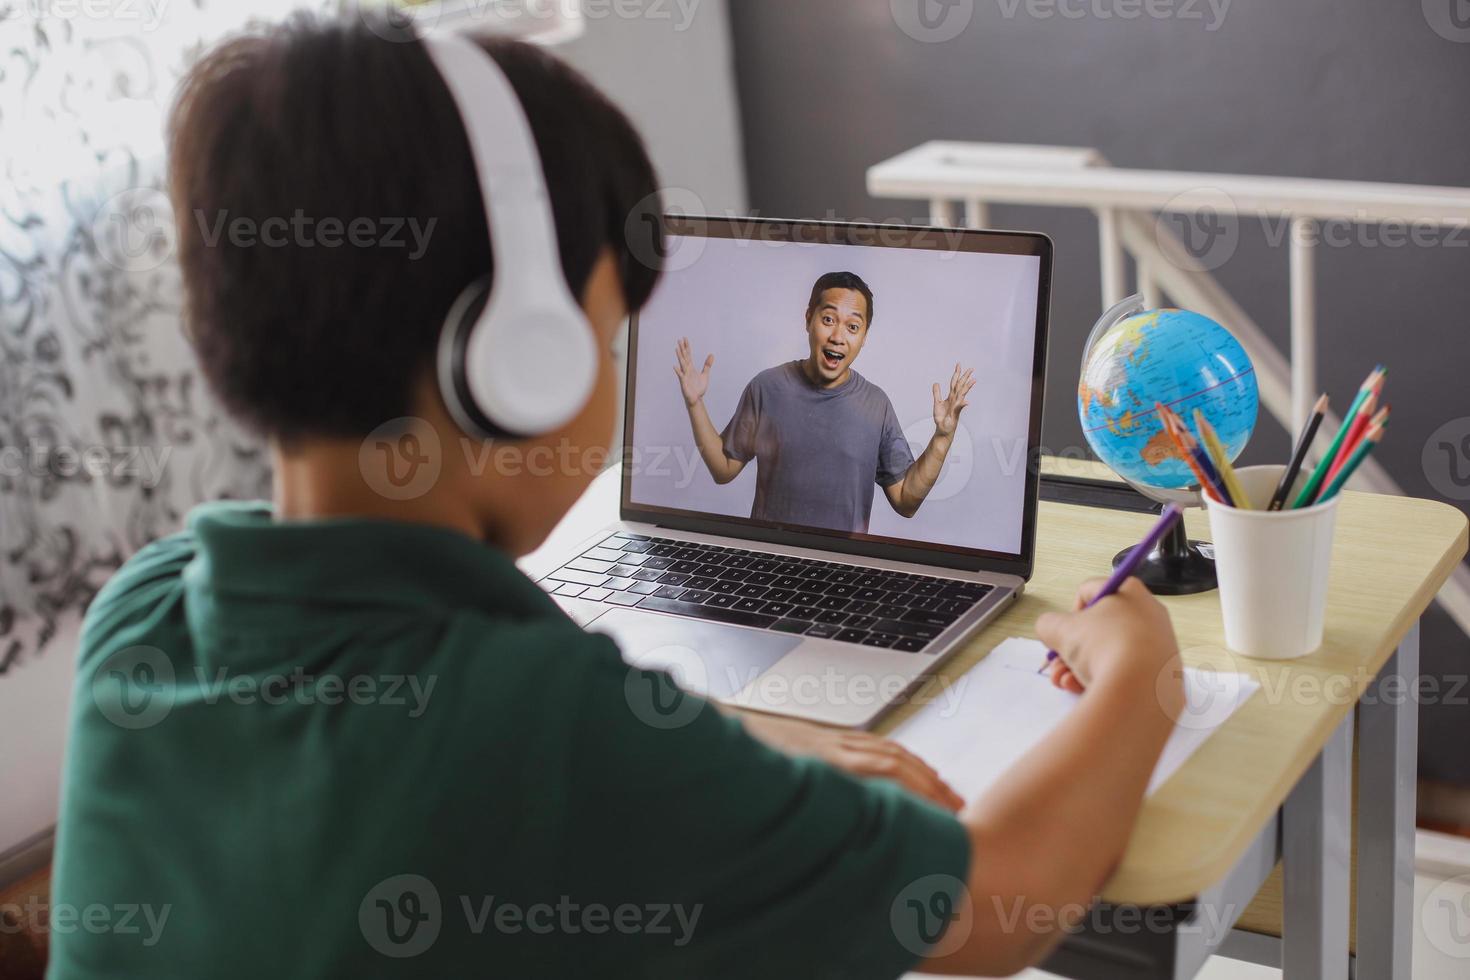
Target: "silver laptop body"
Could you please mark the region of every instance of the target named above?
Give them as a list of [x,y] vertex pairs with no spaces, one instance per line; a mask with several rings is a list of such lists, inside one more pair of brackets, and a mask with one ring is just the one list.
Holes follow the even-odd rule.
[[[665,279],[650,305],[631,322],[628,362],[620,520],[570,552],[540,583],[577,623],[613,637],[630,665],[669,671],[680,686],[730,706],[863,729],[915,692],[940,665],[1020,594],[1032,570],[1036,526],[1039,446],[1052,262],[1051,242],[1040,234],[834,223],[666,216]],[[980,398],[1005,399],[964,408],[969,468],[946,487],[946,470],[920,510],[907,522],[891,516],[883,493],[875,493],[872,524],[863,532],[762,520],[750,503],[762,456],[751,460],[739,481],[717,488],[696,464],[669,467],[675,480],[652,475],[651,457],[678,440],[679,391],[669,330],[689,332],[693,346],[735,350],[734,358],[754,356],[741,345],[741,300],[768,293],[804,307],[810,271],[866,268],[872,331],[905,330],[901,340],[890,335],[863,375],[879,382],[951,361],[974,362]],[[952,349],[938,356],[913,332],[939,322]],[[725,332],[695,339],[712,294]],[[808,342],[794,329],[767,358],[776,363]],[[710,418],[717,427],[735,400],[729,387]],[[910,385],[902,392],[917,417],[921,401]],[[690,431],[683,459],[698,458]],[[813,340],[811,358],[831,356]],[[913,534],[890,533],[897,524],[912,525]],[[658,710],[655,691],[643,708]]]

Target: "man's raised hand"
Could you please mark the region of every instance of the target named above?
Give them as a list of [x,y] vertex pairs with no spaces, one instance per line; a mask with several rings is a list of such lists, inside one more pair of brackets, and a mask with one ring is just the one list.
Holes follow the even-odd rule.
[[679,379],[683,396],[687,406],[692,407],[702,399],[708,390],[711,370],[715,359],[712,354],[707,357],[701,369],[695,370],[692,347],[687,338],[683,338],[676,344],[676,363],[674,370]]
[[947,437],[953,436],[957,428],[960,413],[968,404],[967,396],[976,383],[973,376],[973,369],[963,370],[961,365],[957,364],[950,380],[948,393],[942,397],[940,387],[937,383],[933,385],[932,391],[934,404],[933,413],[937,434]]

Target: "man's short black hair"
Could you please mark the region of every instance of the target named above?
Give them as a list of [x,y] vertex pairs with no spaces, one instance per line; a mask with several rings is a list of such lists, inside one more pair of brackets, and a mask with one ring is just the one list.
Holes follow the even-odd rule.
[[874,311],[874,301],[873,292],[864,280],[853,272],[832,272],[822,276],[814,283],[806,314],[808,324],[817,309],[825,292],[832,289],[850,290],[860,292],[867,302],[867,328],[872,326]]
[[[186,299],[186,321],[206,378],[229,411],[254,430],[288,443],[306,437],[362,437],[386,421],[412,413],[415,386],[431,373],[443,319],[465,286],[492,272],[492,256],[476,170],[458,111],[424,44],[360,15],[332,19],[304,15],[227,41],[204,57],[185,80],[169,124],[170,180]],[[509,40],[478,40],[506,73],[525,108],[544,163],[565,276],[575,296],[581,297],[598,257],[612,249],[630,311],[646,303],[659,272],[635,258],[629,234],[661,235],[656,223],[635,212],[657,211],[657,182],[645,147],[628,119],[581,75],[541,49]],[[230,231],[238,218],[258,234],[242,241]],[[281,230],[293,218],[310,222],[310,232]],[[356,220],[361,235],[343,241]],[[268,221],[274,244],[263,244]],[[422,248],[415,250],[414,221]]]

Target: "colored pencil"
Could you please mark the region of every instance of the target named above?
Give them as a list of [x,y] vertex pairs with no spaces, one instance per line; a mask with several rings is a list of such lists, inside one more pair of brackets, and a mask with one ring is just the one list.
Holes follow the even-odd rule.
[[1267,509],[1271,511],[1282,511],[1291,487],[1298,477],[1307,455],[1330,405],[1330,397],[1324,393],[1315,405],[1313,412],[1299,438],[1291,460],[1272,497]]
[[1355,417],[1344,422],[1347,433],[1328,470],[1326,480],[1330,481],[1341,466],[1345,463],[1368,428],[1370,421],[1378,408],[1376,392],[1370,392],[1359,408]]
[[1373,406],[1373,400],[1371,397],[1359,414],[1363,424],[1354,426],[1361,431],[1349,434],[1337,461],[1327,475],[1327,482],[1331,482],[1356,450],[1368,431],[1376,427],[1385,426],[1391,414],[1391,407],[1384,406],[1369,418],[1365,418]]
[[1386,428],[1380,425],[1369,429],[1350,458],[1324,490],[1317,502],[1321,503],[1329,501],[1338,494],[1381,440]]
[[1196,451],[1193,450],[1186,440],[1190,438],[1187,430],[1183,429],[1181,420],[1170,410],[1161,403],[1156,403],[1156,408],[1164,428],[1171,438],[1180,454],[1200,485],[1202,492],[1223,503],[1225,499],[1218,490],[1215,479],[1210,476],[1203,467]]
[[1362,404],[1386,374],[1386,370],[1380,365],[1366,379],[1344,417],[1343,425],[1314,470],[1312,475],[1292,503],[1292,508],[1300,508],[1308,505],[1315,500],[1331,466],[1347,435],[1350,423],[1355,419]]
[[1227,448],[1200,409],[1196,409],[1194,415],[1196,425],[1203,443],[1232,498],[1235,506],[1241,509],[1253,509],[1247,496],[1234,471]]
[[[1090,608],[1105,598],[1114,595],[1127,579],[1133,575],[1146,557],[1159,545],[1163,538],[1184,515],[1179,505],[1169,504],[1162,513],[1160,519],[1148,533],[1114,569],[1110,577],[1097,594],[1084,608]],[[1050,650],[1040,672],[1044,671],[1048,665],[1056,661],[1060,655],[1054,650]]]
[[1172,423],[1177,434],[1208,480],[1217,500],[1229,506],[1235,506],[1235,502],[1230,492],[1210,458],[1181,417],[1171,411]]

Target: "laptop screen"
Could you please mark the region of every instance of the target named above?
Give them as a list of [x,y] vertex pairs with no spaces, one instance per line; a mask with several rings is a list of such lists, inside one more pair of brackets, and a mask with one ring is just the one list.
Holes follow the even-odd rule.
[[725,526],[1002,558],[1029,558],[1028,522],[1034,521],[1033,451],[1038,438],[1050,250],[1045,237],[910,228],[764,222],[735,219],[671,219],[665,278],[633,325],[624,484],[624,509],[656,515],[714,519]]

